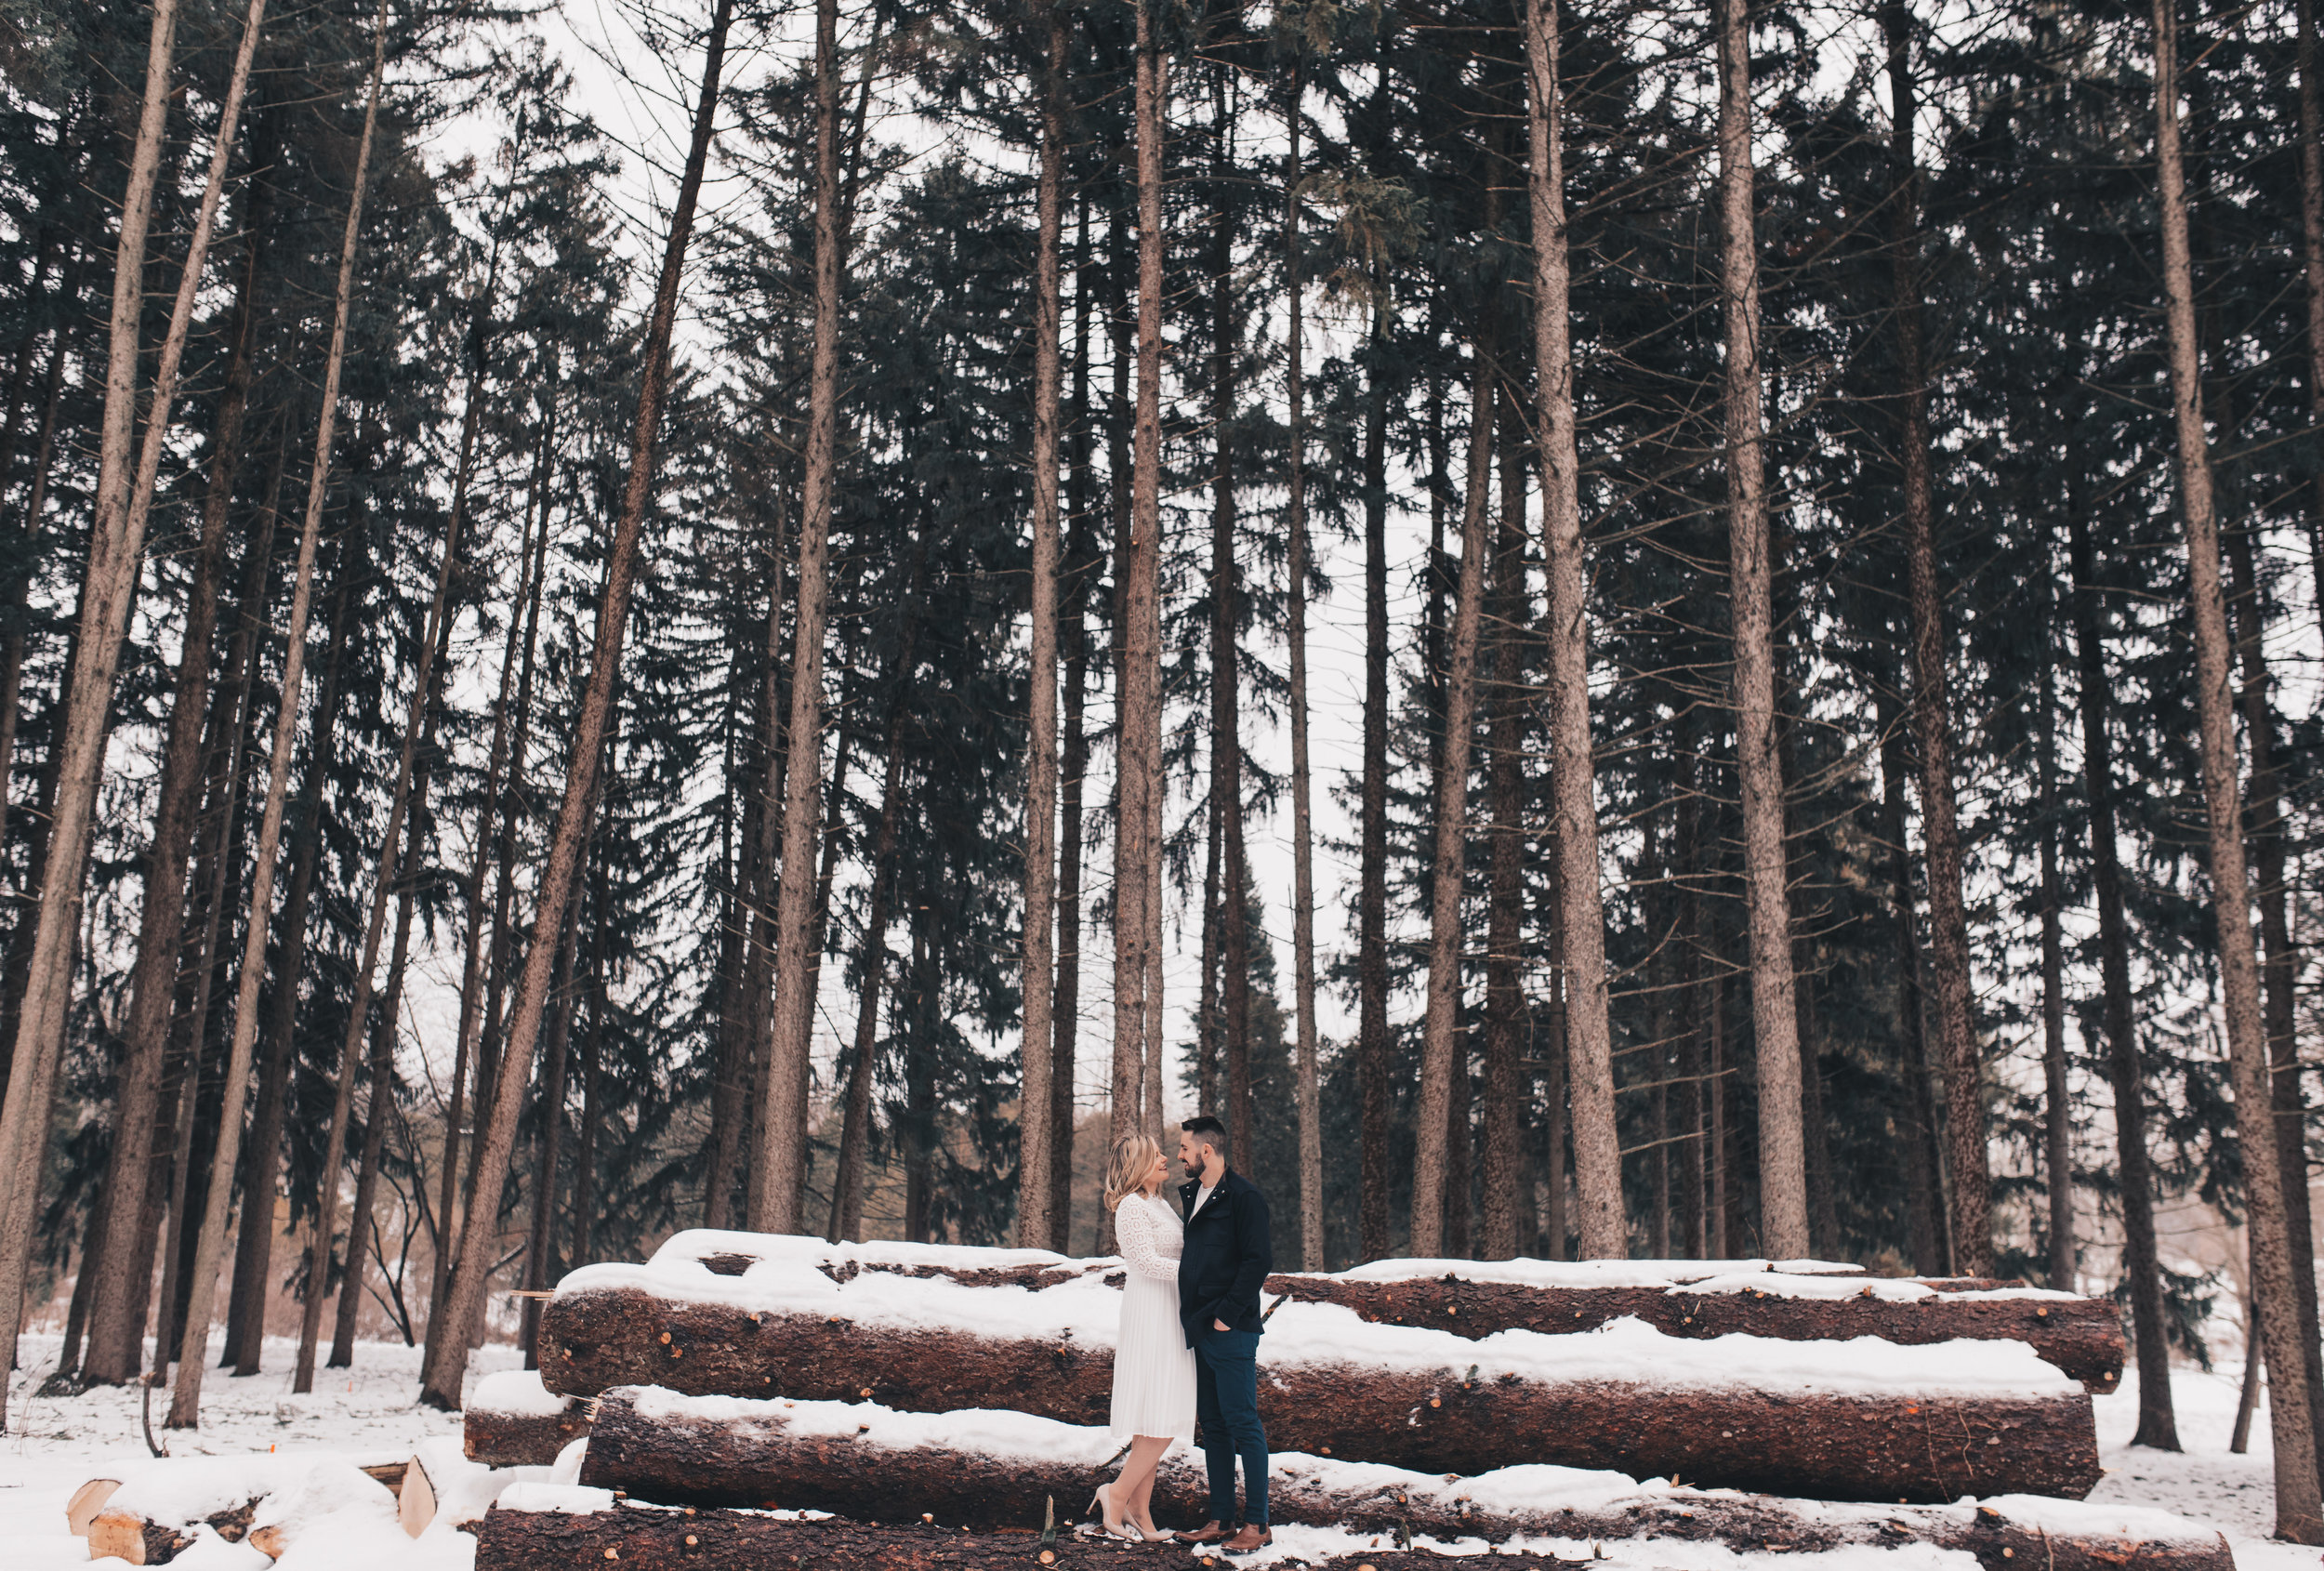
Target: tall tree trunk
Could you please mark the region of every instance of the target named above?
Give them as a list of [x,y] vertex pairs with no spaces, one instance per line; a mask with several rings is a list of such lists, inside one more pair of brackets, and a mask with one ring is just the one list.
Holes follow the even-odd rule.
[[[891,908],[898,824],[903,794],[901,706],[891,727],[880,812],[871,852],[872,880],[859,966],[858,1011],[837,1166],[830,1243],[861,1237],[870,1128],[870,1108],[880,1006],[888,965],[887,931],[892,919]],[[1049,1247],[1035,1241],[1024,1248]]]
[[2048,1194],[2048,1286],[2054,1290],[2075,1291],[2077,1260],[2072,1147],[2072,1104],[2068,1081],[2065,1023],[2063,907],[2065,901],[2060,867],[2055,724],[2056,709],[2054,649],[2045,642],[2039,688],[2040,711],[2033,728],[2037,743],[2040,950],[2045,1100],[2044,1162]]
[[[2182,519],[2186,539],[2203,766],[2222,997],[2235,1099],[2247,1129],[2263,1109],[2272,1134],[2274,1117],[2257,951],[2252,935],[2230,684],[2233,652],[2227,627],[2196,331],[2178,104],[2176,20],[2172,0],[2158,0],[2154,8],[2157,153],[2166,332]],[[2324,1542],[2324,1500],[2320,1500],[2305,1360],[2279,1355],[2274,1362],[2271,1382],[2278,1537],[2297,1542]],[[2280,1167],[2263,1158],[2244,1164],[2254,1292],[2266,1342],[2279,1350],[2303,1346]]]
[[1032,442],[1032,548],[1030,686],[1022,990],[1023,1017],[1017,1242],[1020,1248],[1045,1248],[1050,1236],[1056,1133],[1052,1118],[1054,941],[1058,772],[1056,727],[1060,533],[1059,489],[1062,314],[1060,264],[1064,136],[1063,80],[1068,24],[1056,0],[1049,0],[1046,9],[1048,57],[1041,83],[1041,131],[1036,271],[1035,378]]
[[[1134,437],[1135,411],[1130,372],[1135,360],[1136,316],[1129,278],[1122,258],[1138,256],[1129,243],[1128,203],[1112,204],[1107,246],[1112,376],[1108,412],[1108,508],[1113,525],[1108,648],[1116,702],[1117,739],[1121,700],[1128,684],[1129,628],[1127,600],[1135,528]],[[1136,1116],[1142,1063],[1133,1040],[1125,1058],[1120,1004],[1117,999],[1107,1087],[1108,1145],[1140,1123]],[[1123,962],[1124,923],[1130,918],[1117,880],[1113,911],[1116,981]],[[1110,795],[1119,848],[1124,778],[1117,751]],[[1114,1248],[1113,1216],[1099,1208],[1095,1248],[1103,1252]]]
[[[263,211],[255,209],[245,228],[243,265],[211,457],[156,794],[153,827],[143,873],[144,896],[117,1072],[113,1139],[103,1182],[109,1192],[129,1184],[142,1191],[152,1164],[174,1001],[180,990],[188,872],[205,783],[204,740],[231,499],[241,453],[259,304]],[[142,1207],[108,1209],[108,1225],[91,1258],[96,1278],[84,1380],[90,1383],[120,1383],[139,1370],[151,1279],[152,1234]],[[157,1367],[173,1349],[165,1322],[157,1346]],[[262,181],[253,186],[256,202],[263,203]]]
[[1064,670],[1062,807],[1059,844],[1057,945],[1052,1037],[1050,1235],[1045,1246],[1060,1253],[1072,1254],[1076,1060],[1079,1010],[1085,778],[1089,759],[1085,720],[1089,652],[1086,616],[1090,587],[1100,565],[1090,534],[1092,443],[1089,345],[1091,310],[1087,196],[1079,204],[1076,281],[1075,413],[1060,646]]
[[[165,125],[177,14],[176,0],[154,0],[144,96],[119,222],[112,326],[98,480],[69,709],[60,719],[58,779],[33,940],[5,1104],[0,1104],[0,1344],[12,1350],[21,1319],[24,1280],[49,1130],[48,1115],[71,987],[84,869],[121,647],[143,552],[144,533],[177,389],[176,383],[263,13],[264,0],[252,0],[152,385],[144,438],[133,473],[129,463],[137,416],[144,257]],[[0,1393],[0,1427],[5,1425],[5,1395]]]
[[1957,1269],[1974,1276],[1991,1275],[1994,1262],[1983,1079],[1973,1012],[1967,918],[1962,894],[1962,856],[1951,759],[1953,747],[1942,597],[1936,575],[1934,513],[1919,272],[1918,172],[1913,142],[1916,102],[1909,57],[1911,20],[1905,0],[1883,0],[1882,19],[1892,92],[1892,283],[1902,393],[1898,403],[1908,595],[1912,627],[1913,725],[1919,759],[1930,914],[1928,966],[1929,995],[1947,1096],[1947,1151]]
[[1196,1110],[1199,1115],[1218,1116],[1221,1103],[1221,1015],[1219,998],[1222,877],[1221,864],[1222,813],[1216,811],[1219,794],[1216,782],[1221,756],[1214,753],[1212,763],[1213,781],[1208,802],[1202,904],[1201,970],[1195,1022],[1195,1063]]
[[1906,825],[1907,733],[1902,702],[1893,700],[1885,685],[1875,688],[1882,788],[1879,837],[1888,854],[1894,943],[1896,1031],[1903,1050],[1896,1071],[1906,1086],[1906,1102],[1900,1116],[1908,1204],[1908,1244],[1915,1272],[1927,1276],[1951,1274],[1943,1196],[1940,1129],[1926,1052],[1912,866]]
[[1306,514],[1304,451],[1303,292],[1301,271],[1301,162],[1304,56],[1294,61],[1286,170],[1285,267],[1288,313],[1287,333],[1287,547],[1286,623],[1288,666],[1294,874],[1293,931],[1296,1037],[1294,1066],[1298,1104],[1302,1269],[1314,1273],[1327,1269],[1323,1204],[1323,1171],[1314,938],[1314,899],[1306,625],[1310,548]]
[[439,1328],[434,1307],[444,1302],[453,1259],[460,1144],[474,1106],[467,1098],[469,1068],[477,1050],[487,911],[483,895],[495,841],[493,828],[508,770],[511,689],[517,679],[520,628],[536,632],[540,580],[545,575],[548,524],[546,502],[554,417],[545,416],[521,528],[518,575],[501,657],[487,769],[480,802],[473,853],[463,893],[467,919],[453,1065],[441,1164],[428,1337],[432,1345]]
[[[1531,216],[1534,244],[1535,330],[1546,577],[1552,790],[1561,911],[1578,1231],[1583,1258],[1622,1258],[1627,1243],[1614,1089],[1588,677],[1589,630],[1576,428],[1557,21],[1553,0],[1527,0],[1525,10]],[[1748,261],[1750,188],[1746,164],[1741,198]],[[1756,282],[1749,284],[1752,342],[1756,336]],[[1750,414],[1756,423],[1756,361],[1753,357]],[[1748,451],[1754,478],[1758,462],[1755,430]],[[1723,118],[1723,179],[1730,178]]]
[[588,837],[598,769],[608,727],[653,476],[655,443],[670,368],[670,341],[681,273],[715,120],[719,81],[733,0],[716,0],[708,30],[701,88],[642,354],[643,368],[623,503],[610,547],[587,684],[573,744],[573,760],[539,883],[534,931],[510,1027],[497,1067],[487,1129],[472,1147],[478,1173],[445,1314],[448,1327],[423,1376],[422,1402],[447,1411],[459,1407],[469,1350],[464,1331],[482,1305],[493,1234],[515,1139],[519,1095],[535,1045],[548,993],[554,945],[538,940],[560,930]]
[[1244,759],[1240,735],[1240,588],[1235,437],[1240,332],[1235,297],[1232,107],[1225,73],[1214,74],[1210,273],[1212,317],[1211,421],[1214,448],[1212,484],[1210,588],[1211,816],[1220,828],[1220,941],[1223,1103],[1233,1114],[1228,1120],[1230,1161],[1239,1171],[1251,1172],[1255,1163],[1251,1095],[1248,900],[1243,809]]
[[1139,1127],[1148,1062],[1159,1067],[1159,956],[1154,951],[1160,910],[1158,822],[1162,796],[1159,581],[1160,533],[1160,396],[1164,245],[1161,191],[1167,71],[1155,0],[1136,0],[1135,121],[1138,259],[1135,394],[1130,521],[1116,609],[1122,627],[1116,896],[1115,1029],[1111,1137],[1116,1141]]
[[[224,1074],[228,1053],[212,1050],[208,1016],[220,971],[219,939],[231,893],[240,887],[240,866],[230,852],[241,842],[244,768],[253,702],[252,663],[257,619],[263,616],[274,524],[274,491],[270,488],[253,546],[236,630],[219,683],[205,754],[206,806],[193,877],[195,894],[188,920],[198,931],[185,967],[191,979],[191,996],[178,1027],[184,1038],[183,1096],[172,1159],[171,1212],[152,1378],[165,1380],[169,1352],[181,1344],[198,1246],[199,1222],[211,1182],[231,1182],[231,1170],[216,1182],[197,1155],[216,1152],[218,1121],[229,1116]],[[202,1337],[191,1345],[191,1357],[205,1357],[210,1305],[205,1301]],[[202,1095],[205,1073],[219,1092],[215,1107]],[[239,1094],[231,1104],[231,1116],[240,1122],[244,1103]]]
[[896,655],[889,679],[891,693],[880,809],[868,858],[872,881],[859,965],[858,1016],[844,1102],[830,1220],[825,1236],[831,1242],[861,1237],[871,1123],[871,1097],[878,1054],[878,1027],[888,963],[887,934],[892,919],[896,849],[904,799],[905,742],[920,623],[919,601],[930,541],[924,534],[914,545],[913,559],[900,609]]
[[1683,734],[1675,838],[1676,940],[1679,949],[1677,997],[1683,1016],[1675,1067],[1681,1086],[1682,1137],[1673,1151],[1678,1251],[1685,1258],[1712,1259],[1707,1229],[1709,1208],[1706,1191],[1711,1098],[1718,1082],[1707,1078],[1704,1050],[1709,1033],[1704,1027],[1700,1001],[1708,992],[1701,981],[1704,931],[1699,878],[1701,801],[1695,764],[1696,732],[1690,726]]
[[[538,1142],[533,1165],[533,1211],[525,1249],[524,1286],[529,1294],[546,1291],[560,1275],[554,1261],[556,1207],[567,1099],[568,1055],[573,1010],[573,977],[582,902],[571,901],[556,946],[556,968],[550,994],[542,1058]],[[524,1303],[520,1340],[527,1368],[536,1368],[540,1299],[529,1297]],[[588,860],[594,836],[585,842],[583,857]]]
[[319,700],[313,715],[307,772],[296,809],[297,825],[277,937],[276,990],[266,1023],[263,1067],[248,1140],[249,1161],[242,1179],[243,1200],[230,1317],[228,1355],[238,1377],[260,1372],[275,1231],[273,1213],[296,1044],[299,977],[303,969],[313,886],[322,850],[322,788],[333,772],[342,661],[355,602],[351,586],[362,561],[342,548]]
[[[385,54],[387,0],[382,0],[374,23],[374,48],[363,122],[340,249],[331,337],[319,407],[318,427],[295,578],[286,656],[249,905],[226,1080],[226,1105],[240,1110],[244,1094],[257,1026],[257,992],[264,971],[265,940],[304,665],[306,629],[311,601],[314,560],[326,495],[362,217],[377,121]],[[191,1287],[199,1313],[189,1316],[185,1344],[191,1355],[182,1360],[169,1420],[182,1428],[197,1425],[207,1333],[229,1195],[243,1127],[238,1115],[224,1120],[215,1161],[225,1178],[214,1180]],[[324,1188],[328,1193],[336,1174],[336,1160],[324,1168]],[[310,1297],[321,1292],[316,1279],[308,1285]],[[272,1226],[270,1207],[262,1225]]]
[[839,184],[837,0],[817,0],[813,326],[785,782],[771,1044],[761,1095],[762,1147],[750,1221],[754,1231],[797,1233],[801,1227],[807,1139],[808,1050],[820,947],[812,943],[815,882],[805,875],[815,864],[823,805],[822,694],[828,582],[828,538],[835,482],[842,231]]
[[1448,1173],[1448,1129],[1456,1074],[1465,1075],[1465,1054],[1459,1051],[1458,1018],[1461,998],[1461,939],[1468,784],[1472,744],[1476,651],[1481,616],[1486,501],[1491,467],[1498,342],[1496,314],[1488,297],[1472,351],[1472,429],[1461,528],[1461,559],[1446,673],[1442,753],[1435,782],[1429,960],[1413,1175],[1410,1254],[1419,1259],[1443,1255],[1448,1193],[1467,1204],[1466,1174]]
[[1367,1261],[1390,1255],[1388,1194],[1396,1160],[1390,1148],[1390,1111],[1386,890],[1389,666],[1386,528],[1386,306],[1381,281],[1375,279],[1367,351],[1363,487],[1365,516],[1366,664],[1359,824],[1358,962],[1359,1015],[1357,1058],[1360,1109],[1358,1256]]
[[2264,648],[2265,623],[2251,526],[2225,531],[2224,542],[2234,590],[2233,624],[2241,675],[2239,696],[2251,761],[2250,843],[2263,949],[2264,1021],[2266,1031],[2277,1162],[2281,1173],[2287,1242],[2308,1384],[2312,1430],[2324,1446],[2324,1348],[2320,1348],[2306,1138],[2307,1114],[2296,1032],[2298,956],[2291,934],[2287,876],[2288,819],[2276,752],[2277,724]]
[[2123,1265],[2133,1314],[2133,1354],[2139,1379],[2139,1424],[2133,1443],[2164,1450],[2179,1450],[2170,1380],[2169,1348],[2156,1238],[2153,1182],[2146,1141],[2146,1078],[2133,1017],[2127,920],[2116,827],[2109,729],[2110,689],[2101,629],[2101,611],[2094,552],[2080,498],[2068,495],[2067,510],[2080,700],[2085,800],[2088,812],[2093,886],[2099,925],[2103,1005],[2117,1129],[2118,1194],[2124,1229]]
[[[2316,0],[2296,0],[2297,125],[2299,145],[2302,244],[2305,295],[2306,382],[2312,425],[2324,426],[2324,82],[2319,81]],[[2309,509],[2311,561],[2320,627],[2324,627],[2324,465],[2313,475]]]
[[1720,107],[1717,135],[1725,373],[1724,402],[1735,702],[1758,1100],[1762,1250],[1776,1259],[1804,1258],[1810,1251],[1798,1032],[1791,958],[1784,833],[1784,789],[1776,733],[1768,503],[1763,469],[1759,305],[1750,70],[1749,0],[1715,0]]
[[1532,620],[1525,574],[1525,443],[1522,414],[1514,398],[1501,401],[1501,495],[1494,557],[1492,665],[1488,700],[1488,905],[1483,1034],[1484,1092],[1480,1252],[1484,1259],[1510,1259],[1519,1254],[1525,1171],[1523,1142],[1531,1105],[1532,1074],[1523,1066],[1531,1032],[1524,984],[1525,756],[1528,728],[1524,654]]
[[[932,1055],[928,1038],[935,979],[935,960],[923,922],[912,922],[912,957],[905,1005],[905,1106],[901,1138],[905,1173],[904,1233],[908,1243],[931,1242],[936,1102]],[[935,904],[935,894],[925,882],[920,886],[923,906]]]

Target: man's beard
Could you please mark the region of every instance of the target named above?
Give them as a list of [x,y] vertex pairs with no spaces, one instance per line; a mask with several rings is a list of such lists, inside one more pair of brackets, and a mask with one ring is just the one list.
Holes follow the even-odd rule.
[[1204,1165],[1198,1161],[1182,1161],[1182,1166],[1185,1176],[1190,1180],[1198,1179],[1204,1175]]

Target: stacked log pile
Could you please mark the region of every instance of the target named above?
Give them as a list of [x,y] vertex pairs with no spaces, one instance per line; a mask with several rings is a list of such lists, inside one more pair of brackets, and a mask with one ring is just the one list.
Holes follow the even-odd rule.
[[[1636,1317],[1605,1321],[1588,1333],[1514,1327],[1479,1336],[1364,1318],[1354,1306],[1297,1293],[1272,1310],[1262,1348],[1266,1420],[1276,1449],[1438,1472],[1480,1473],[1520,1463],[1587,1467],[1809,1498],[1934,1501],[2009,1491],[2080,1498],[2100,1472],[2088,1393],[2020,1340],[1955,1340],[1910,1346],[1868,1338],[1807,1341],[1734,1331],[1714,1339],[1671,1335]],[[539,1373],[548,1392],[583,1397],[620,1385],[658,1385],[681,1393],[869,1402],[921,1413],[1005,1407],[1075,1425],[1103,1420],[1109,1402],[1117,1295],[1100,1272],[1042,1253],[866,1247],[833,1251],[813,1241],[683,1234],[646,1266],[593,1266],[570,1274],[542,1315]],[[1767,1300],[1844,1313],[1949,1305],[1961,1294],[1865,1300],[1860,1293],[1803,1299],[1771,1292]],[[1791,1286],[1791,1274],[1760,1272],[1770,1284]],[[1695,1295],[1760,1304],[1741,1292]]]

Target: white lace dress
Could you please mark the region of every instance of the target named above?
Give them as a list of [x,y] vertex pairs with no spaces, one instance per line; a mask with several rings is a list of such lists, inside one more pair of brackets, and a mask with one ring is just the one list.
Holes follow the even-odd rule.
[[1183,1245],[1183,1227],[1173,1207],[1160,1197],[1134,1194],[1123,1199],[1115,1216],[1119,1250],[1128,1266],[1116,1346],[1109,1424],[1111,1437],[1116,1445],[1139,1434],[1192,1443],[1195,1414],[1195,1365],[1179,1317],[1178,1266]]

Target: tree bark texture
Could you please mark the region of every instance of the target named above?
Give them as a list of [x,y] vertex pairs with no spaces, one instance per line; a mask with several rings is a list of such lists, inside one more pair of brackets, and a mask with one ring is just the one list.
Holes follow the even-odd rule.
[[1140,1128],[1147,1060],[1159,1058],[1159,957],[1155,951],[1160,905],[1158,826],[1162,798],[1160,631],[1160,415],[1164,249],[1162,194],[1167,61],[1160,41],[1156,0],[1136,0],[1135,153],[1138,249],[1135,395],[1129,529],[1117,587],[1121,653],[1115,884],[1114,1050],[1110,1138],[1116,1142]]
[[823,677],[828,590],[828,542],[836,473],[841,252],[837,0],[818,0],[816,17],[814,212],[814,303],[785,780],[772,1025],[761,1092],[761,1147],[752,1195],[753,1227],[794,1234],[801,1229],[807,1141],[808,1050],[820,950],[814,940],[816,882],[807,875],[814,865],[823,804]]
[[1462,996],[1462,897],[1466,858],[1468,786],[1474,730],[1476,657],[1482,616],[1486,530],[1496,396],[1497,312],[1488,299],[1473,350],[1470,447],[1461,530],[1461,560],[1445,681],[1444,729],[1435,781],[1428,969],[1412,1184],[1410,1252],[1420,1259],[1440,1257],[1446,1249],[1447,1202],[1466,1210],[1469,1179],[1465,1164],[1454,1171],[1448,1137],[1456,1078],[1468,1075],[1458,1020]]
[[2040,710],[2035,725],[2040,815],[2039,878],[2044,1082],[2044,1161],[2049,1222],[2047,1286],[2061,1291],[2075,1291],[2077,1261],[2071,1097],[2065,1025],[2063,910],[2066,904],[2060,867],[2055,723],[2057,717],[2054,649],[2045,644],[2038,693]]
[[1805,1258],[1810,1252],[1802,1090],[1784,838],[1784,789],[1777,738],[1769,511],[1763,467],[1760,338],[1762,331],[1756,247],[1748,0],[1715,0],[1720,107],[1717,134],[1725,377],[1724,398],[1734,695],[1758,1101],[1762,1248],[1774,1258]]
[[1056,1130],[1049,1114],[1052,1098],[1058,772],[1057,689],[1060,551],[1059,490],[1062,310],[1060,257],[1064,147],[1063,83],[1068,31],[1063,10],[1052,0],[1046,8],[1048,57],[1041,80],[1041,132],[1037,224],[1035,361],[1032,448],[1032,564],[1023,972],[1022,1104],[1017,1246],[1045,1248],[1050,1236]]
[[1393,1158],[1390,1150],[1390,1118],[1387,924],[1389,634],[1386,534],[1388,503],[1385,446],[1388,358],[1385,290],[1375,278],[1367,357],[1364,455],[1366,664],[1359,828],[1357,1078],[1360,1102],[1358,1256],[1367,1261],[1391,1254],[1388,1201]]
[[2287,869],[2290,826],[2277,757],[2277,722],[2265,652],[2265,619],[2251,526],[2226,531],[2224,539],[2233,589],[2233,627],[2242,677],[2238,695],[2250,757],[2251,792],[2248,834],[2262,944],[2263,1012],[2267,1040],[2276,1161],[2280,1168],[2291,1276],[2298,1298],[2297,1320],[2305,1334],[2301,1351],[2307,1371],[2311,1429],[2324,1447],[2324,1345],[2320,1345],[2306,1139],[2307,1111],[2296,1031],[2298,957],[2291,931]]
[[[1526,0],[1525,15],[1531,218],[1534,238],[1534,325],[1538,405],[1537,419],[1543,493],[1543,551],[1548,591],[1545,631],[1550,667],[1552,778],[1564,954],[1565,1011],[1575,1168],[1574,1205],[1582,1258],[1621,1258],[1627,1251],[1619,1148],[1616,1121],[1593,759],[1588,685],[1589,633],[1575,405],[1557,15],[1554,0]],[[1743,207],[1750,210],[1747,167]]]
[[1892,281],[1901,389],[1898,402],[1908,601],[1912,627],[1912,722],[1919,758],[1930,923],[1926,980],[1947,1097],[1947,1150],[1957,1271],[1989,1275],[1994,1259],[1982,1069],[1974,1016],[1967,916],[1962,895],[1963,862],[1951,758],[1953,746],[1942,593],[1938,585],[1919,269],[1918,174],[1912,138],[1916,108],[1909,56],[1911,20],[1905,0],[1885,0],[1881,12],[1892,89]]
[[[112,1142],[104,1182],[109,1190],[143,1185],[151,1160],[172,1015],[180,983],[188,871],[205,786],[203,736],[208,707],[218,608],[221,601],[229,507],[250,386],[262,243],[257,228],[245,225],[244,255],[205,495],[158,776],[152,836],[142,871],[143,897],[117,1072]],[[82,1379],[87,1383],[121,1383],[139,1372],[151,1264],[151,1236],[142,1227],[141,1208],[109,1209],[108,1228],[93,1257],[98,1275]],[[257,34],[249,28],[241,61],[244,77]]]
[[643,367],[625,493],[611,543],[586,687],[573,741],[571,766],[537,890],[534,933],[497,1072],[486,1126],[471,1148],[477,1175],[448,1301],[438,1310],[450,1330],[440,1337],[423,1375],[421,1400],[446,1411],[459,1406],[469,1343],[465,1332],[482,1304],[504,1187],[515,1143],[521,1096],[545,1012],[556,944],[539,939],[560,931],[580,870],[625,635],[654,466],[656,439],[670,367],[670,342],[682,269],[713,129],[733,0],[717,0],[706,33],[705,61],[686,165],[679,187],[654,306],[642,348]]
[[1286,617],[1288,667],[1294,879],[1293,925],[1295,1030],[1294,1068],[1297,1083],[1302,1266],[1314,1272],[1326,1265],[1314,933],[1314,901],[1307,649],[1307,598],[1311,551],[1306,514],[1303,363],[1304,299],[1301,274],[1301,159],[1304,60],[1294,61],[1286,169],[1285,267],[1289,322],[1287,328],[1287,544]]
[[[2196,326],[2184,165],[2180,138],[2176,14],[2172,0],[2157,0],[2153,11],[2156,91],[2156,141],[2164,311],[2181,516],[2186,542],[2200,739],[2222,1002],[2233,1088],[2248,1147],[2264,1151],[2271,1142],[2247,1138],[2252,1125],[2263,1121],[2272,1137],[2275,1120],[2257,949],[2253,937],[2230,680],[2233,652],[2226,619]],[[2270,1368],[2278,1537],[2302,1543],[2324,1542],[2324,1517],[2304,1359],[2278,1357]],[[2282,1172],[2277,1163],[2259,1158],[2244,1165],[2255,1298],[2267,1344],[2279,1349],[2303,1347],[2309,1334],[2299,1324],[2300,1297],[2292,1280]]]
[[[177,0],[154,0],[144,91],[119,220],[106,380],[87,567],[55,752],[58,759],[38,906],[0,1119],[0,1343],[12,1349],[21,1322],[24,1279],[47,1152],[52,1095],[70,997],[91,821],[110,729],[115,675],[142,560],[145,526],[170,419],[177,377],[229,160],[263,3],[255,0],[227,99],[151,390],[144,439],[132,472],[131,449],[137,433],[144,263],[170,99]],[[0,1393],[0,1428],[6,1427],[5,1395]]]

